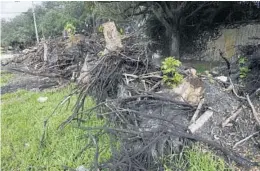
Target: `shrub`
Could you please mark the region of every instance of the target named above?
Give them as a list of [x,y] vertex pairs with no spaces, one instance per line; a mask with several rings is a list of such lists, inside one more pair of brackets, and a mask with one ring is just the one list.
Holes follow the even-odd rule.
[[178,68],[181,64],[181,62],[173,57],[167,57],[162,63],[161,70],[162,68],[163,76],[163,80],[165,84],[169,86],[174,87],[181,83],[183,79],[183,75],[181,75],[177,70],[177,66]]
[[239,72],[240,75],[238,76],[242,79],[245,78],[250,70],[248,67],[247,65],[246,67],[247,60],[248,59],[242,56],[239,56],[239,62],[238,60],[239,64],[239,68],[240,74]]

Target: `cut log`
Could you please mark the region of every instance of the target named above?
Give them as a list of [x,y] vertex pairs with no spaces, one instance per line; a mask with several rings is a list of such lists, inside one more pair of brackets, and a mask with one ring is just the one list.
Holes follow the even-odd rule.
[[112,51],[116,51],[118,48],[122,48],[123,47],[120,36],[118,32],[114,22],[108,22],[103,24],[104,29],[103,31],[106,43],[106,50],[105,48],[104,54],[105,54]]
[[208,110],[197,120],[196,121],[196,122],[190,125],[188,128],[191,133],[194,133],[195,132],[205,124],[210,118],[211,116],[212,118],[213,112],[214,111]]
[[48,43],[44,42],[44,62],[47,62],[48,60],[48,49],[47,44]]

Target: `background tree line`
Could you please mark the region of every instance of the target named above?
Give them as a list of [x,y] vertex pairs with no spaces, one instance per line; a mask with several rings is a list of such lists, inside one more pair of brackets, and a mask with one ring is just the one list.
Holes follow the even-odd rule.
[[[44,38],[60,36],[65,26],[68,22],[73,24],[78,32],[84,30],[90,33],[97,30],[96,28],[104,21],[110,19],[116,21],[116,23],[130,23],[136,26],[145,26],[143,32],[156,43],[157,50],[162,50],[164,55],[179,56],[183,47],[187,46],[186,44],[191,42],[204,31],[211,31],[221,25],[227,26],[236,25],[240,25],[244,23],[255,23],[260,21],[260,13],[259,2],[174,2],[153,1],[135,2],[137,1],[129,2],[91,2],[76,1],[72,2],[45,2],[35,7],[39,36]],[[2,46],[10,45],[14,42],[23,42],[29,44],[35,41],[35,35],[33,23],[32,8],[26,12],[9,21],[2,20]],[[156,49],[152,47],[151,49]]]
[[[60,36],[67,22],[75,25],[77,30],[85,28],[85,24],[89,18],[92,15],[93,9],[91,1],[87,3],[82,1],[76,2],[60,2],[48,1],[44,2],[40,5],[35,6],[36,19],[39,37],[46,37],[44,38]],[[11,45],[15,42],[23,42],[26,44],[30,44],[35,42],[35,33],[33,19],[32,9],[29,9],[28,11],[17,16],[9,21],[1,20],[2,29],[1,27],[2,34],[1,41],[1,46],[6,46]]]

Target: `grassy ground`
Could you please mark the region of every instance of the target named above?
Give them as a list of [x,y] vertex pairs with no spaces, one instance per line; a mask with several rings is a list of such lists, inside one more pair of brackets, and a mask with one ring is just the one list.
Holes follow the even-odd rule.
[[181,156],[169,156],[164,159],[164,163],[165,163],[164,167],[166,171],[168,171],[185,168],[186,171],[231,171],[232,169],[228,168],[224,160],[208,150],[205,150],[205,148],[202,148],[202,145],[196,144],[191,147],[185,149]]
[[[58,131],[57,128],[61,122],[65,120],[71,113],[76,97],[72,98],[68,108],[64,107],[50,119],[48,126],[48,131],[46,143],[44,147],[40,146],[40,140],[43,133],[43,122],[52,112],[56,106],[69,92],[71,88],[68,87],[56,92],[32,92],[21,90],[14,93],[5,94],[1,98],[1,156],[2,170],[46,170],[51,171],[62,170],[63,166],[75,168],[81,165],[88,167],[94,158],[95,150],[94,145],[87,147],[85,152],[75,159],[75,156],[81,152],[86,145],[92,142],[92,139],[86,138],[87,132],[74,127],[73,124],[66,127],[64,130]],[[186,149],[181,157],[171,156],[163,159],[165,164],[164,167],[166,171],[175,170],[178,168],[184,168],[189,171],[222,171],[227,170],[224,161],[210,152],[203,152],[200,146],[196,146]],[[106,136],[99,137],[100,156],[100,161],[108,159],[110,155],[108,140]],[[86,126],[98,126],[103,124],[102,120],[92,117],[87,121]],[[12,75],[4,74],[1,78],[1,85],[8,82]],[[36,100],[41,96],[48,97],[48,101],[41,103]],[[96,104],[89,98],[86,103],[86,107],[90,107]]]
[[9,80],[13,78],[13,74],[6,71],[1,71],[0,73],[1,77],[0,82],[0,86],[3,86],[8,83]]
[[[2,170],[31,170],[52,170],[50,171],[61,170],[62,165],[74,168],[81,165],[87,166],[93,161],[95,150],[95,148],[90,146],[80,157],[74,160],[75,156],[89,143],[93,140],[86,138],[86,132],[76,128],[71,125],[67,126],[64,130],[60,131],[57,130],[58,125],[68,117],[71,113],[72,105],[76,98],[72,99],[70,104],[67,110],[65,107],[58,113],[51,118],[48,128],[48,133],[45,147],[40,147],[40,140],[43,133],[43,122],[49,115],[57,104],[66,96],[69,91],[69,88],[54,93],[42,92],[38,93],[25,91],[20,91],[10,94],[6,94],[1,97],[1,112],[2,120],[1,128],[2,132],[1,136],[2,144],[1,148],[2,156]],[[100,160],[109,158],[110,154],[108,148],[107,137],[99,137],[99,144],[102,151]],[[103,121],[96,118],[89,118],[89,120],[86,124],[87,126],[102,125]],[[36,100],[41,96],[49,97],[47,101],[43,103],[40,103]],[[94,105],[93,101],[89,100],[86,104],[87,108]]]
[[209,67],[204,65],[205,64],[196,64],[195,67],[195,68],[199,74],[200,73],[206,72],[204,71],[211,69]]

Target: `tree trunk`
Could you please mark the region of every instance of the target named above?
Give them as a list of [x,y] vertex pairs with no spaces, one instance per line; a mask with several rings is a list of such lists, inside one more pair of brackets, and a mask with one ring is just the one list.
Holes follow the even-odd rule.
[[167,53],[166,51],[167,56],[171,56],[176,58],[180,58],[180,33],[178,29],[177,29],[175,25],[174,27],[173,27],[167,29],[166,27],[166,37],[167,43],[164,45],[166,45]]
[[170,56],[172,56],[176,58],[180,58],[180,35],[179,31],[173,31],[171,34],[169,44],[169,48]]

